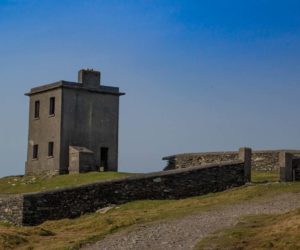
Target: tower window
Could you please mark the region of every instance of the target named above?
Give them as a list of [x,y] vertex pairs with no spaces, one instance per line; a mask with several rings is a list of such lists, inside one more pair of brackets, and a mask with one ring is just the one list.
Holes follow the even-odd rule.
[[48,145],[48,156],[51,157],[53,156],[54,150],[54,142],[49,142]]
[[36,159],[38,158],[38,145],[36,144],[34,145],[33,146],[33,157],[31,158]]
[[40,112],[40,101],[35,101],[34,112],[34,118],[39,118]]
[[50,115],[54,115],[55,113],[55,97],[51,97],[50,99],[49,114]]

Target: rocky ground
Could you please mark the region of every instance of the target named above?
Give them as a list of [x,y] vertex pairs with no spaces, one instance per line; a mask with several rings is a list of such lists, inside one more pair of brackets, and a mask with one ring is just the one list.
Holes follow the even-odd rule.
[[181,249],[193,249],[200,240],[213,232],[235,225],[241,216],[253,214],[259,214],[284,213],[293,209],[300,207],[300,193],[290,193],[288,194],[282,194],[268,199],[245,202],[237,204],[225,206],[206,212],[191,215],[181,218],[150,223],[150,224],[139,225],[126,230],[108,236],[102,240],[94,244],[87,245],[81,249],[90,250],[94,250],[98,249],[105,250],[121,250],[134,249],[138,250],[145,249],[163,250],[170,249],[174,250]]

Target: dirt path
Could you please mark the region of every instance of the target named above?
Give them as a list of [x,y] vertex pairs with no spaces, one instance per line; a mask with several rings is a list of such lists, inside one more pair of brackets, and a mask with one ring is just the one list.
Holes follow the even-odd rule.
[[94,250],[98,249],[105,250],[123,250],[132,249],[141,250],[145,249],[162,250],[170,249],[174,250],[181,249],[193,249],[198,241],[205,237],[212,232],[232,226],[238,222],[239,217],[252,214],[260,214],[283,213],[296,208],[300,207],[300,193],[298,194],[285,194],[273,197],[263,201],[253,201],[237,204],[225,206],[208,212],[203,212],[177,219],[154,222],[150,224],[138,225],[128,230],[116,233],[108,236],[101,241],[94,244],[85,246],[83,249],[88,250]]

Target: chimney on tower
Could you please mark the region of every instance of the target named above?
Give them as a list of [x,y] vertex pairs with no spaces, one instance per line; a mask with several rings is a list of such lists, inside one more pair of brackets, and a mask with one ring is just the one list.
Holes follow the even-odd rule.
[[95,71],[92,69],[80,69],[78,73],[78,82],[84,85],[85,86],[95,88],[99,87],[100,84],[101,74],[99,71]]

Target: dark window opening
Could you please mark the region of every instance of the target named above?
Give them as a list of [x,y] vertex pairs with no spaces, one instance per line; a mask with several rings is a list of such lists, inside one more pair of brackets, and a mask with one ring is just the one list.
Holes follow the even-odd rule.
[[107,171],[108,169],[108,148],[106,147],[101,147],[101,151],[100,154],[101,152],[100,158],[101,156],[100,161],[100,167],[103,167],[104,171]]
[[49,142],[48,145],[48,156],[51,157],[53,156],[54,152],[54,142]]
[[35,101],[34,117],[35,118],[39,118],[40,112],[40,101]]
[[38,145],[36,144],[37,145],[33,145],[33,159],[37,159],[38,157]]
[[51,97],[50,100],[49,115],[54,115],[55,113],[55,97]]

